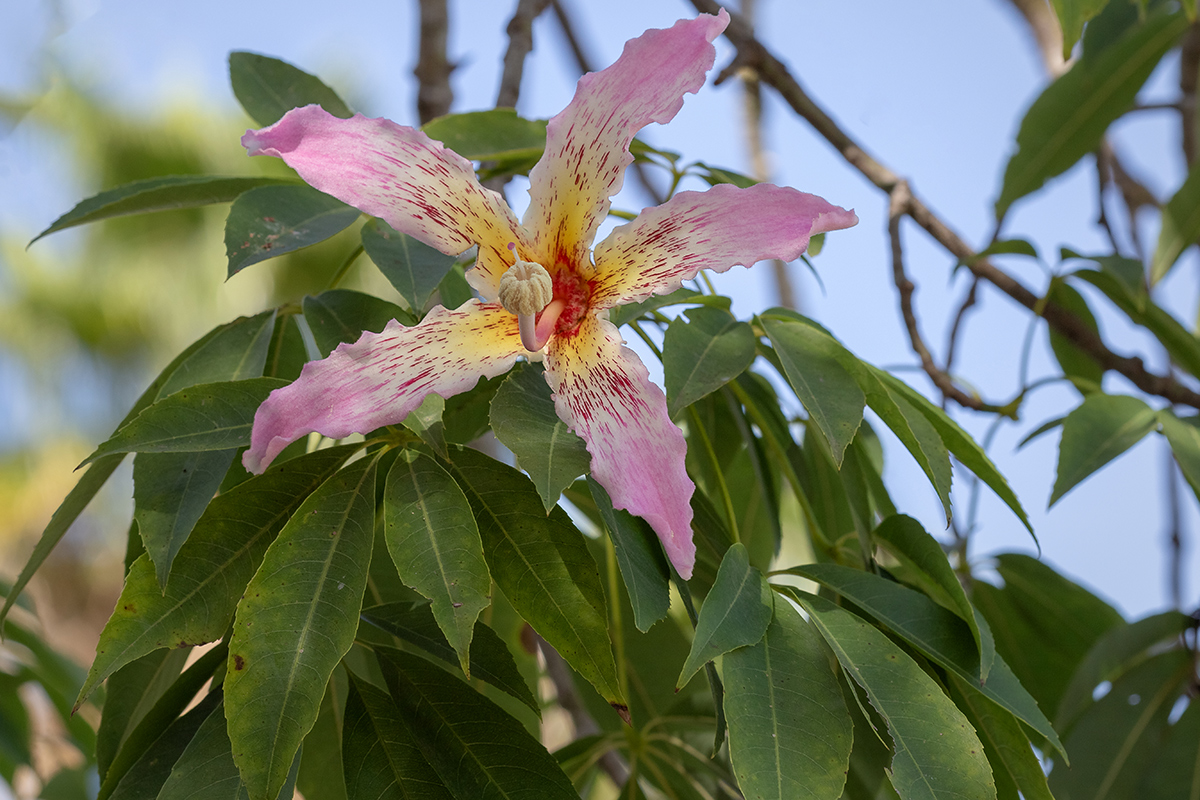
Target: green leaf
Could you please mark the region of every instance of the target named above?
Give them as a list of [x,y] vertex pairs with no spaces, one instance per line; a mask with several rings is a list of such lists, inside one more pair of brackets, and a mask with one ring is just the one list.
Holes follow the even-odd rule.
[[1086,23],[1101,12],[1110,0],[1051,0],[1051,4],[1058,18],[1062,32],[1063,46],[1063,60],[1069,60],[1075,45],[1079,40]]
[[510,603],[620,714],[628,714],[619,684],[607,630],[607,608],[597,569],[582,537],[560,506],[546,515],[533,485],[516,470],[475,451],[461,448],[453,453],[451,471],[465,491],[477,519],[490,572]]
[[[830,587],[886,626],[934,662],[957,675],[968,685],[1022,720],[1062,753],[1063,747],[1054,729],[1031,695],[1021,686],[1003,660],[995,657],[987,681],[981,677],[978,651],[972,646],[970,629],[958,617],[917,592],[873,574],[834,564],[811,564],[786,571]],[[984,640],[990,645],[991,635],[985,628]]]
[[948,525],[951,518],[951,500],[950,495],[952,476],[948,450],[942,437],[944,430],[954,430],[945,425],[939,428],[926,410],[919,405],[914,405],[912,396],[890,381],[886,380],[883,371],[871,368],[868,375],[862,376],[867,403],[900,440],[920,466],[941,500]]
[[711,166],[701,162],[696,162],[692,167],[710,186],[714,186],[725,183],[731,184],[743,188],[747,188],[760,182],[756,179],[725,168]]
[[95,753],[99,777],[103,779],[124,742],[180,674],[190,653],[190,647],[176,650],[160,649],[142,656],[113,673],[107,683],[103,710],[97,735]]
[[[414,606],[410,603],[398,602],[374,606],[363,610],[362,619],[384,631],[419,647],[448,663],[458,665],[458,657],[438,625],[429,606],[424,604]],[[541,708],[520,673],[511,652],[496,632],[478,620],[473,629],[470,677],[490,683],[526,705],[540,717]]]
[[1011,254],[1028,256],[1034,258],[1038,258],[1038,251],[1028,240],[1018,239],[995,241],[970,257],[959,262],[961,264],[975,264],[990,256]]
[[531,736],[519,722],[457,678],[417,656],[394,650],[380,649],[380,665],[402,720],[428,762],[455,798],[493,797],[538,800],[578,800],[578,796],[565,774],[543,746]]
[[[1064,374],[1081,394],[1086,395],[1101,391],[1102,378],[1105,370],[1092,356],[1072,343],[1069,339],[1054,328],[1050,328],[1049,335],[1051,348]],[[1085,299],[1072,287],[1061,281],[1053,281],[1047,296],[1050,301],[1077,317],[1089,329],[1099,335],[1098,325]]]
[[895,515],[884,520],[872,533],[875,538],[883,541],[890,551],[904,563],[927,578],[926,586],[936,592],[931,596],[945,607],[956,613],[969,627],[980,657],[980,679],[985,683],[995,654],[994,647],[986,647],[980,632],[975,610],[967,598],[960,581],[939,543],[913,518],[903,515]]
[[[240,318],[218,329],[213,337],[206,340],[174,369],[152,399],[156,401],[196,385],[228,381],[237,381],[260,377],[265,366],[275,321],[275,312],[270,310],[251,317]],[[133,413],[118,429],[133,418]]]
[[893,392],[907,399],[933,426],[945,445],[960,463],[969,469],[993,491],[1016,515],[1033,536],[1033,529],[1023,508],[1008,483],[980,445],[943,411],[914,389],[885,371],[872,367],[867,367],[878,380]]
[[138,181],[101,192],[80,202],[34,238],[30,244],[50,234],[72,227],[121,216],[197,207],[232,201],[248,190],[266,185],[295,184],[293,180],[263,177],[179,176],[169,176]]
[[235,758],[252,800],[268,800],[278,795],[304,737],[314,725],[329,676],[353,643],[368,574],[374,531],[376,458],[367,457],[339,471],[304,502],[270,547],[238,606],[230,648],[230,668],[225,682],[227,719]]
[[677,688],[683,688],[705,663],[736,648],[751,645],[761,640],[772,618],[773,598],[770,588],[757,568],[750,566],[746,548],[740,542],[730,547],[722,561],[713,586],[701,607],[690,652],[676,683]]
[[558,416],[551,391],[540,366],[525,364],[514,368],[502,382],[491,402],[490,419],[495,436],[516,455],[518,465],[528,473],[547,513],[556,505],[561,494],[576,478],[588,471],[591,459],[584,443]]
[[438,300],[441,305],[450,309],[457,309],[463,304],[475,298],[474,290],[470,285],[465,276],[465,267],[463,263],[456,262],[438,285]]
[[138,452],[189,452],[222,450],[248,446],[254,415],[258,407],[274,389],[284,386],[288,382],[273,378],[252,378],[246,380],[199,385],[163,398],[146,409],[97,448],[81,465],[85,465],[111,453]]
[[1075,670],[1058,706],[1056,725],[1060,730],[1068,731],[1077,717],[1092,704],[1095,690],[1102,681],[1112,681],[1146,659],[1160,645],[1173,644],[1192,623],[1188,616],[1176,611],[1169,611],[1142,619],[1127,625],[1117,625],[1107,631],[1091,648]]
[[1049,503],[1051,507],[1063,496],[1083,480],[1134,445],[1157,426],[1156,412],[1139,399],[1132,396],[1096,394],[1088,397],[1065,418],[1059,452],[1056,480]]
[[996,203],[996,218],[1001,220],[1015,201],[1041,188],[1045,181],[1066,171],[1085,155],[1095,150],[1109,125],[1129,109],[1142,86],[1167,51],[1171,49],[1188,25],[1184,15],[1154,14],[1144,23],[1093,59],[1082,59],[1050,85],[1027,111],[1017,137],[1018,149],[1008,162],[1000,195]]
[[958,705],[965,713],[980,737],[993,770],[993,775],[1000,789],[1000,796],[1016,799],[1018,790],[1026,800],[1054,800],[1048,787],[1046,775],[1020,724],[1014,715],[972,688],[958,676],[951,676],[951,682]]
[[828,441],[836,464],[840,466],[845,451],[861,423],[865,398],[864,393],[848,365],[858,360],[834,339],[814,326],[798,320],[771,316],[769,311],[759,319],[783,365],[786,377],[801,401]]
[[1195,493],[1200,497],[1200,416],[1194,415],[1180,419],[1168,407],[1158,411],[1158,420],[1182,473]]
[[[157,797],[165,798],[186,798],[190,800],[249,800],[248,790],[233,760],[232,747],[228,734],[223,702],[218,702],[213,710],[204,720],[176,762]],[[292,800],[300,759],[298,753],[287,780],[277,796],[279,800]]]
[[[249,319],[242,318],[217,327],[185,349],[163,370],[137,400],[118,428],[123,427],[170,388],[184,388],[206,380],[192,378],[203,375],[209,380],[227,380],[223,353],[238,349],[232,346],[236,341],[245,345],[258,339],[254,329],[255,321],[275,317],[273,310]],[[0,614],[0,623],[6,618],[10,608],[34,574],[49,555],[71,525],[123,460],[122,453],[100,459],[92,465],[55,511],[28,561],[10,590]],[[255,351],[253,346],[242,346],[243,361],[249,366]]]
[[[121,779],[108,794],[101,788],[99,797],[115,800],[141,800],[148,797],[156,797],[170,775],[173,765],[186,749],[205,720],[211,717],[219,703],[220,692],[211,692],[192,709],[182,716],[172,720],[123,775]],[[110,784],[106,779],[104,786]]]
[[1086,798],[1098,800],[1142,796],[1134,793],[1161,746],[1161,737],[1166,733],[1168,716],[1193,669],[1191,654],[1182,648],[1152,657],[1116,681],[1108,693],[1082,714],[1067,740],[1067,750],[1071,757],[1071,768],[1056,765],[1050,774],[1049,786],[1057,798]]
[[630,303],[613,308],[610,313],[610,322],[619,327],[650,312],[662,308],[682,304],[701,305],[729,310],[731,303],[729,298],[717,295],[704,295],[692,289],[682,287],[665,295],[654,295],[639,303]]
[[351,674],[343,728],[344,771],[347,797],[351,800],[405,800],[418,797],[424,800],[455,800],[426,759],[389,694]]
[[977,608],[982,612],[995,636],[997,654],[1007,662],[1047,716],[1055,718],[1061,698],[1072,675],[1089,650],[1106,631],[1123,623],[1121,616],[1104,601],[1058,574],[1044,563],[1026,555],[1007,553],[996,556],[998,572],[1004,581],[1004,589],[998,589],[982,581],[975,581],[972,598]]
[[499,108],[490,110],[446,115],[429,121],[420,130],[460,155],[472,161],[484,161],[538,159],[545,147],[547,122],[543,120],[529,120],[519,117],[514,109]]
[[295,787],[306,800],[348,800],[343,773],[343,711],[347,701],[336,675],[327,685],[316,723],[305,738],[302,747]]
[[1150,269],[1150,284],[1156,284],[1169,272],[1185,249],[1200,240],[1200,168],[1193,167],[1181,186],[1163,208],[1160,233]]
[[335,117],[348,118],[354,114],[335,92],[314,76],[278,59],[244,51],[233,51],[229,57],[230,80],[235,95],[245,111],[259,125],[263,127],[276,123],[288,110],[316,103]]
[[1164,800],[1192,800],[1200,795],[1200,703],[1193,697],[1187,708],[1164,736],[1155,758],[1143,775],[1142,782],[1134,796]]
[[726,653],[722,663],[726,689],[725,709],[729,727],[730,759],[746,800],[794,800],[838,797],[845,783],[852,742],[852,723],[820,636],[786,601],[775,604],[775,616],[761,642]]
[[589,476],[587,482],[598,511],[612,542],[616,557],[629,597],[637,630],[644,632],[668,614],[670,603],[670,567],[654,531],[645,521],[613,506],[610,498],[602,486]]
[[360,212],[340,201],[306,185],[263,186],[246,192],[234,200],[225,228],[225,243],[228,262],[228,277],[232,277],[245,267],[324,241],[353,224],[360,217]]
[[253,478],[214,499],[179,552],[164,595],[156,579],[154,565],[145,554],[133,563],[114,611],[101,634],[96,656],[79,696],[78,705],[104,680],[122,666],[163,647],[181,647],[215,641],[225,633],[247,584],[259,566],[268,546],[302,502],[360,447],[353,445],[320,450],[302,457],[274,464],[262,475]]
[[365,223],[361,231],[361,240],[366,253],[414,312],[420,312],[455,263],[456,256],[446,255],[414,238],[398,232],[381,219],[371,219]]
[[452,477],[430,456],[417,451],[406,451],[397,458],[388,474],[384,496],[384,519],[386,543],[401,578],[405,583],[432,601],[432,611],[440,627],[455,650],[464,673],[470,677],[469,651],[475,624],[480,612],[490,604],[491,578],[485,561],[479,532],[467,498]]
[[364,331],[380,333],[390,321],[397,320],[406,327],[415,323],[416,319],[396,305],[368,294],[346,289],[333,289],[316,296],[306,296],[302,302],[303,312],[321,356],[326,358],[339,344],[356,342]]
[[872,705],[886,721],[895,749],[889,778],[903,800],[922,798],[996,798],[996,790],[982,746],[966,718],[916,663],[879,631],[850,612],[844,611],[823,598],[796,591],[791,594],[799,601],[834,652],[845,671],[866,691]]
[[664,335],[663,350],[664,381],[668,400],[668,411],[673,416],[685,407],[725,385],[748,368],[756,358],[756,340],[751,326],[736,319],[727,310],[711,307],[690,309],[670,323]]

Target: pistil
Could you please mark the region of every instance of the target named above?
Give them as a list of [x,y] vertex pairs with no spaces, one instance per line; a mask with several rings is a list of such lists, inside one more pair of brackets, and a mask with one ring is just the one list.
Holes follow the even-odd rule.
[[[522,260],[517,252],[515,242],[507,246],[514,253],[515,263],[502,276],[498,290],[498,300],[506,310],[517,316],[520,335],[523,346],[532,353],[541,350],[552,333],[563,305],[560,300],[556,309],[553,301],[553,281],[547,270],[539,263]],[[543,313],[540,326],[536,316],[545,309],[548,313]]]

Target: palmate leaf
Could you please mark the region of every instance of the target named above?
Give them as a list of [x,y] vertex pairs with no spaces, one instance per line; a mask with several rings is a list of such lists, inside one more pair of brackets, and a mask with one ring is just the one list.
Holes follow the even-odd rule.
[[654,532],[645,521],[613,506],[611,500],[602,486],[589,475],[587,482],[601,520],[609,534],[630,601],[636,628],[643,633],[668,614],[670,603],[670,567],[660,544]]
[[351,674],[343,727],[344,772],[347,797],[351,800],[405,800],[418,797],[427,800],[455,800],[425,757],[396,705],[388,693]]
[[279,120],[289,109],[316,103],[335,117],[348,118],[354,114],[335,92],[316,77],[282,60],[245,51],[233,51],[228,58],[231,85],[235,95],[245,111],[259,125],[265,127]]
[[405,325],[414,325],[417,319],[397,305],[365,293],[343,289],[333,289],[316,296],[306,296],[302,302],[303,312],[321,356],[326,358],[339,344],[356,342],[365,330],[379,334],[393,318]]
[[456,652],[464,673],[470,677],[470,648],[475,624],[480,612],[490,604],[491,578],[484,558],[482,541],[468,500],[454,480],[432,456],[410,450],[399,455],[388,473],[384,495],[384,529],[387,546],[402,581],[432,601],[432,611],[441,629]]
[[359,218],[361,211],[306,185],[260,186],[240,195],[232,205],[225,229],[225,244],[228,263],[228,277],[232,277],[246,267],[326,240],[353,224]]
[[1049,505],[1053,506],[1059,499],[1083,480],[1134,445],[1157,426],[1157,414],[1140,399],[1131,396],[1096,394],[1085,398],[1084,402],[1065,418],[1060,446],[1056,478]]
[[873,706],[885,720],[895,748],[890,777],[893,786],[903,800],[934,798],[996,798],[996,790],[982,746],[966,718],[916,663],[882,633],[858,617],[817,596],[798,591],[791,591],[836,655],[843,669],[865,690]]
[[392,697],[400,712],[400,718],[425,758],[455,798],[501,797],[516,800],[577,800],[578,795],[552,756],[519,722],[462,681],[416,655],[381,648],[379,660]]
[[358,444],[322,450],[273,465],[261,476],[255,477],[214,499],[181,549],[165,594],[157,583],[154,567],[146,554],[138,558],[131,567],[115,609],[100,636],[96,657],[80,692],[80,704],[100,682],[125,665],[162,647],[181,647],[215,641],[225,633],[247,584],[258,568],[269,545],[303,501],[359,448]]
[[775,603],[775,616],[761,642],[728,652],[722,661],[726,690],[725,708],[729,727],[730,758],[741,789],[747,800],[819,800],[838,797],[843,787],[851,751],[852,724],[820,636],[786,601]]
[[268,185],[295,184],[294,180],[264,177],[178,176],[169,176],[139,181],[104,191],[82,201],[36,236],[30,244],[48,235],[71,227],[121,216],[196,207],[232,201],[250,189]]
[[727,310],[703,306],[688,310],[671,322],[664,335],[663,350],[664,383],[668,400],[668,411],[673,416],[685,407],[725,385],[748,368],[756,358],[756,340],[750,325],[735,318]]
[[722,561],[712,588],[701,607],[690,652],[676,683],[677,688],[683,688],[705,663],[736,648],[754,644],[761,639],[771,621],[774,602],[770,588],[758,569],[750,565],[746,548],[739,543],[730,547]]
[[472,161],[537,161],[545,147],[547,122],[543,120],[529,120],[519,117],[513,108],[497,108],[490,110],[447,115],[434,119],[422,126],[422,131],[455,152]]
[[447,255],[412,237],[398,232],[381,219],[370,219],[361,230],[361,240],[366,253],[414,312],[420,312],[454,265],[457,256]]
[[254,800],[273,800],[285,783],[297,750],[316,720],[330,674],[353,644],[368,574],[374,535],[376,457],[367,457],[337,472],[306,500],[269,548],[239,604],[230,645],[229,669],[225,684],[227,717],[234,758]]
[[510,603],[623,717],[629,714],[618,681],[607,628],[607,605],[595,563],[582,537],[560,506],[546,514],[531,482],[517,471],[474,450],[453,450],[450,470],[467,495],[477,520],[490,572]]
[[1108,126],[1131,107],[1138,92],[1158,63],[1187,27],[1185,15],[1156,13],[1095,57],[1082,59],[1049,86],[1026,112],[1017,137],[1018,150],[1009,160],[995,211],[996,218],[1001,220],[1015,201],[1041,188],[1045,181],[1066,171],[1085,155],[1094,151]]
[[249,444],[251,426],[258,407],[274,389],[287,385],[287,381],[271,378],[253,378],[244,380],[199,385],[179,391],[154,403],[98,447],[81,465],[85,465],[112,453],[135,452],[192,452],[235,449]]
[[[1020,719],[1062,753],[1063,747],[1054,729],[1033,698],[1022,686],[1002,659],[995,658],[987,681],[981,679],[978,651],[972,647],[970,631],[965,622],[920,593],[870,573],[834,564],[814,564],[790,569],[788,573],[807,578],[833,589],[891,630],[931,660],[959,677],[966,684]],[[985,627],[985,641],[990,641],[990,633]]]

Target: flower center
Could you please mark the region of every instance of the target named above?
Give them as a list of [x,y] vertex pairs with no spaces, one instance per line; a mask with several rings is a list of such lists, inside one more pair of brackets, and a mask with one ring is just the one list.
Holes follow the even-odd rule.
[[[537,315],[553,303],[554,283],[548,271],[541,264],[522,260],[517,252],[515,243],[509,243],[508,247],[514,256],[515,262],[502,276],[498,289],[498,300],[505,310],[517,316],[520,336],[523,345],[529,352],[536,352],[542,349],[553,330],[551,320],[546,327],[550,330],[538,331]],[[557,312],[552,316],[557,319]]]

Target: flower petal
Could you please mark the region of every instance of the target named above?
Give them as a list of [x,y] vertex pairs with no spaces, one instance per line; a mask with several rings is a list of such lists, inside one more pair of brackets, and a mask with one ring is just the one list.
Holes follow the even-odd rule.
[[695,488],[685,469],[686,444],[681,430],[670,420],[663,391],[649,380],[647,369],[635,353],[624,347],[616,327],[595,315],[588,315],[573,334],[552,338],[545,359],[547,380],[554,391],[557,413],[584,440],[592,457],[592,474],[610,495],[614,506],[646,519],[657,533],[672,563],[683,578],[690,578],[695,560],[690,500]]
[[467,274],[486,299],[493,299],[500,277],[512,262],[507,246],[512,241],[524,246],[526,238],[512,211],[499,195],[479,185],[471,163],[420,131],[382,119],[370,119],[358,114],[349,120],[334,117],[315,104],[289,111],[281,120],[266,128],[245,133],[241,141],[251,155],[269,155],[281,158],[310,185],[387,222],[398,231],[409,234],[447,254],[457,255],[476,243],[481,247],[476,269]]
[[609,208],[609,200],[622,186],[625,169],[634,160],[627,149],[636,132],[651,122],[667,123],[682,107],[684,93],[696,93],[715,60],[715,49],[711,43],[729,23],[728,13],[722,10],[718,16],[702,15],[693,20],[681,20],[668,30],[650,30],[627,43],[621,56],[607,69],[581,77],[572,102],[548,123],[545,154],[530,173],[530,204],[523,221],[535,237],[534,251],[551,272],[561,263],[578,268],[588,263],[587,252]]
[[617,228],[596,247],[591,301],[592,309],[602,309],[673,291],[704,268],[722,272],[736,264],[750,266],[764,259],[794,260],[804,252],[812,234],[850,227],[858,223],[855,213],[833,205],[819,197],[789,188],[762,184],[743,189],[723,183],[705,192],[680,192],[661,206],[646,209],[633,221]]
[[497,305],[483,304],[473,298],[455,311],[436,306],[418,326],[407,328],[392,320],[380,334],[365,332],[356,343],[340,345],[326,360],[307,363],[297,381],[272,393],[255,414],[250,449],[244,454],[243,463],[250,472],[261,473],[288,444],[313,430],[334,439],[400,422],[432,392],[447,398],[474,387],[481,377],[493,377],[510,369],[517,357],[525,352],[519,338],[516,318]]

